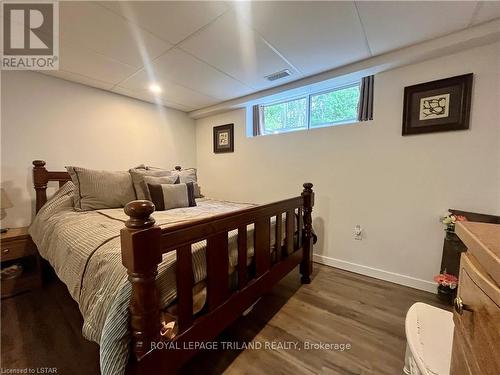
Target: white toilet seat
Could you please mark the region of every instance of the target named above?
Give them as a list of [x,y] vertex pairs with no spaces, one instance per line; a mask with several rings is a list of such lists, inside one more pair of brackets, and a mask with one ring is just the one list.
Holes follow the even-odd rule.
[[452,313],[423,303],[418,302],[411,306],[406,315],[405,326],[407,345],[405,361],[404,374],[419,375],[449,375],[454,326]]

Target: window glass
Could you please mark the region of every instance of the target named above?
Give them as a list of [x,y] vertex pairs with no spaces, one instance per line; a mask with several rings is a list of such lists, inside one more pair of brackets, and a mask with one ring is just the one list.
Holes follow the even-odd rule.
[[318,127],[340,123],[354,121],[357,119],[359,98],[359,85],[356,85],[314,95],[311,95],[310,122],[310,127]]
[[302,97],[276,103],[260,105],[260,134],[266,135],[327,126],[332,126],[345,123],[352,123],[357,122],[358,112],[358,108],[360,97],[360,86],[358,82],[350,85],[323,92],[310,94]]
[[268,105],[263,106],[263,134],[271,134],[296,130],[301,129],[307,129],[308,125],[307,112],[307,98],[300,98],[291,101]]

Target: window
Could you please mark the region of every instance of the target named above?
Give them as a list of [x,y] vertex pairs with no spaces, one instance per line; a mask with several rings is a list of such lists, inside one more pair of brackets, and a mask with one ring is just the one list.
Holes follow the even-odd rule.
[[319,127],[343,123],[356,121],[358,116],[358,107],[360,92],[358,83],[355,85],[310,96],[310,128]]
[[261,117],[261,135],[272,134],[330,126],[357,121],[360,92],[360,88],[358,83],[323,92],[308,95],[281,102],[261,105],[260,109]]
[[285,102],[262,106],[262,112],[263,134],[270,134],[289,131],[307,129],[308,127],[307,111],[308,103],[307,97],[300,98]]

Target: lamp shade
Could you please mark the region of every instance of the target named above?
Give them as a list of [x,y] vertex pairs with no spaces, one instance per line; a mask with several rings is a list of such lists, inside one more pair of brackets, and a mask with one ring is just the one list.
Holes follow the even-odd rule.
[[3,188],[0,188],[0,209],[4,209],[13,207],[13,205],[8,196],[6,192]]

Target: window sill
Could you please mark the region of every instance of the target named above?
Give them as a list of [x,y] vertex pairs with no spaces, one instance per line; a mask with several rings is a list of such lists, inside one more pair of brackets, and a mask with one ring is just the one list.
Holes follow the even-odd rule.
[[268,133],[255,136],[251,135],[248,135],[248,138],[257,138],[265,136],[265,137],[270,136],[301,132],[314,130],[319,129],[332,128],[348,126],[353,125],[360,125],[364,122],[367,122],[365,121],[361,121],[356,120],[352,121],[348,121],[331,124],[327,124],[319,126],[308,128],[297,129],[285,131],[279,131],[272,133]]

